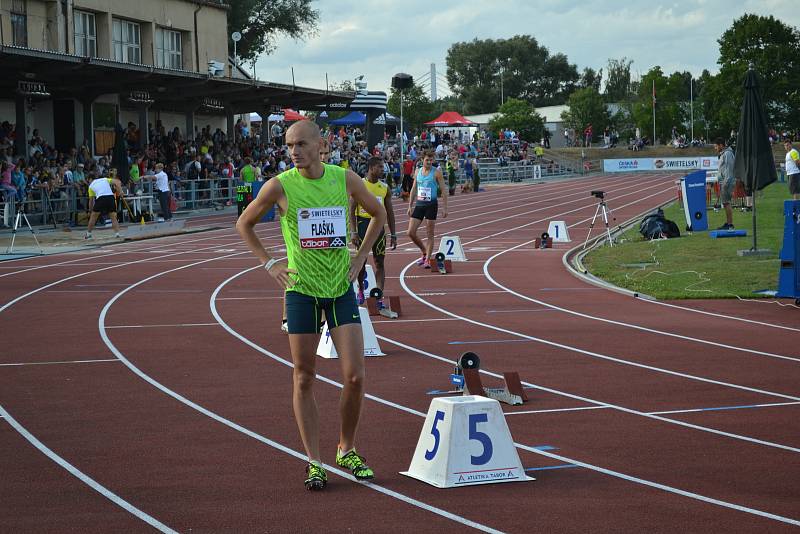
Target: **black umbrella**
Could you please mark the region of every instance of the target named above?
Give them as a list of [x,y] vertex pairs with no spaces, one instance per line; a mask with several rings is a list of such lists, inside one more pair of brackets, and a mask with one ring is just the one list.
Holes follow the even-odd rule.
[[769,135],[758,75],[751,64],[745,78],[744,85],[745,91],[737,139],[735,159],[735,175],[744,182],[747,194],[753,196],[753,246],[751,250],[757,251],[756,209],[754,192],[761,190],[777,180],[775,165],[771,146],[769,142]]
[[115,140],[112,155],[112,161],[111,165],[117,169],[117,176],[126,187],[130,179],[130,172],[124,136],[124,131],[121,125],[117,124],[115,128]]

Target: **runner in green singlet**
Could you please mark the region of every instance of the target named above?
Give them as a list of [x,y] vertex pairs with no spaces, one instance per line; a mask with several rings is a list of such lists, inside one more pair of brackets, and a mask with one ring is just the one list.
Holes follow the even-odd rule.
[[[364,353],[360,318],[352,286],[386,220],[386,212],[355,173],[320,161],[321,138],[319,128],[311,121],[299,121],[287,131],[286,142],[295,167],[268,181],[237,221],[237,230],[267,271],[286,291],[287,322],[293,362],[293,404],[295,416],[308,457],[305,484],[309,490],[323,489],[328,477],[321,463],[319,448],[319,414],[313,391],[317,347],[319,339],[319,320],[323,310],[342,366],[343,386],[340,404],[341,428],[336,457],[336,464],[351,470],[356,479],[373,479],[374,473],[354,450],[355,438],[364,392]],[[288,263],[267,253],[254,230],[255,225],[276,203],[281,215],[281,227],[288,255]],[[349,197],[370,212],[372,219],[359,249],[352,261],[347,246]]]

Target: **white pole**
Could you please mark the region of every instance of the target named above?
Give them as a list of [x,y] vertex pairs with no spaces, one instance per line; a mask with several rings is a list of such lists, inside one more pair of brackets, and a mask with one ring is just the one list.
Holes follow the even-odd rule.
[[691,138],[690,142],[694,141],[694,134],[693,103],[693,79],[694,78],[690,77],[690,110],[691,132]]
[[503,105],[504,101],[503,77],[504,73],[504,68],[501,63],[500,68],[500,80],[501,100],[501,106]]

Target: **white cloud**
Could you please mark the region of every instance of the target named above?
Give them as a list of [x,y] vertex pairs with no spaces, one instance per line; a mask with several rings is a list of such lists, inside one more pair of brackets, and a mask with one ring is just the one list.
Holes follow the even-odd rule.
[[291,66],[298,85],[323,88],[326,74],[336,82],[363,74],[371,90],[388,90],[391,78],[396,72],[406,72],[417,77],[428,71],[433,62],[442,78],[445,74],[447,49],[455,42],[491,38],[508,38],[518,34],[530,34],[553,53],[562,52],[579,67],[605,68],[608,58],[627,57],[634,60],[632,69],[642,73],[659,64],[666,72],[687,70],[697,75],[704,69],[717,72],[718,39],[734,20],[745,13],[771,14],[790,24],[796,24],[796,2],[792,0],[675,0],[671,2],[621,2],[609,0],[590,0],[579,2],[564,0],[506,0],[502,3],[471,0],[433,2],[420,0],[391,1],[387,0],[319,0],[313,4],[321,13],[319,35],[307,41],[281,40],[275,55],[261,57],[257,67],[259,79],[291,84]]

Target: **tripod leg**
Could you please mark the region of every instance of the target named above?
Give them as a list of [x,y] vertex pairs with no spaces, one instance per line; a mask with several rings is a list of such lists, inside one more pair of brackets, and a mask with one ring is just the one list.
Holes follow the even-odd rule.
[[17,215],[21,215],[24,219],[27,226],[33,237],[36,244],[39,249],[40,254],[44,254],[44,252],[34,230],[33,229],[26,214],[23,212],[21,212]]
[[599,203],[598,205],[595,212],[589,227],[589,231],[585,240],[583,247],[583,249],[585,249],[587,245],[591,235],[593,227],[598,216],[600,209],[601,205]]
[[605,204],[602,205],[604,224],[605,222],[606,231],[609,244],[609,246],[613,247],[613,243],[611,235],[608,220],[608,213],[607,208]]
[[14,225],[12,231],[12,239],[10,245],[6,250],[6,254],[10,254],[13,253],[17,229],[18,229],[20,220],[21,212],[18,211],[15,217]]

